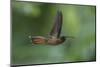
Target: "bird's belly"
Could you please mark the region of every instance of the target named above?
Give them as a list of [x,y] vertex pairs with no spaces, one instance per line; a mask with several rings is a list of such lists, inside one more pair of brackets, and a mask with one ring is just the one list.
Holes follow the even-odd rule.
[[61,43],[62,43],[60,39],[49,39],[47,43],[51,45],[57,45]]

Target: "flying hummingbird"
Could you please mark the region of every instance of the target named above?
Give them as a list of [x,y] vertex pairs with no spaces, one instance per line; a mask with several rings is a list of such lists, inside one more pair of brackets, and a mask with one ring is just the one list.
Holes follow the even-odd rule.
[[32,36],[28,37],[31,38],[33,44],[45,44],[54,45],[58,45],[62,43],[67,39],[65,38],[74,38],[70,36],[60,36],[62,27],[63,17],[62,12],[61,11],[57,11],[57,14],[55,18],[54,25],[51,31],[50,32],[48,37],[47,38],[42,36]]

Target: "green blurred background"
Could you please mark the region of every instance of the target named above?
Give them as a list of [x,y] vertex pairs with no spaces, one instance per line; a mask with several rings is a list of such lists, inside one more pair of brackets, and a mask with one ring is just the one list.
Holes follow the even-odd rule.
[[[10,4],[12,4],[12,11],[11,9],[12,21],[11,23],[12,27],[12,34],[11,57],[11,63],[14,64],[35,64],[54,63],[67,62],[86,61],[95,61],[96,59],[96,53],[95,48],[96,50],[95,44],[96,46],[95,39],[95,32],[96,14],[95,16],[96,8],[95,6],[89,6],[83,5],[85,6],[79,5],[60,4],[41,3],[31,2],[16,2],[14,1]],[[63,22],[62,31],[61,35],[68,36],[73,36],[76,38],[74,39],[66,39],[66,41],[65,42],[61,44],[56,46],[52,46],[47,44],[43,45],[32,45],[31,40],[27,37],[31,35],[36,36],[43,36],[47,37],[54,23],[55,17],[58,10],[62,11],[63,15]]]

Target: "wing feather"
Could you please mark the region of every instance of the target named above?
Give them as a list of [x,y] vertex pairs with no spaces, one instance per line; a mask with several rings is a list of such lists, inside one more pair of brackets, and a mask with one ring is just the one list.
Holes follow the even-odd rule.
[[57,36],[55,37],[59,38],[61,33],[62,23],[63,18],[62,13],[61,11],[58,11],[56,16],[54,25],[50,33],[50,36]]

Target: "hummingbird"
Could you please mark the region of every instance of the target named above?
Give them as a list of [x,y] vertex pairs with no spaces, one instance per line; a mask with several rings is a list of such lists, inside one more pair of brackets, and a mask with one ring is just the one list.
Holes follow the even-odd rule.
[[38,36],[29,36],[29,38],[31,38],[32,43],[35,44],[43,44],[56,45],[62,44],[66,39],[67,38],[74,38],[70,36],[65,37],[67,36],[60,36],[62,27],[63,19],[63,15],[61,11],[57,11],[57,12],[54,23],[53,27],[50,32],[48,37]]

